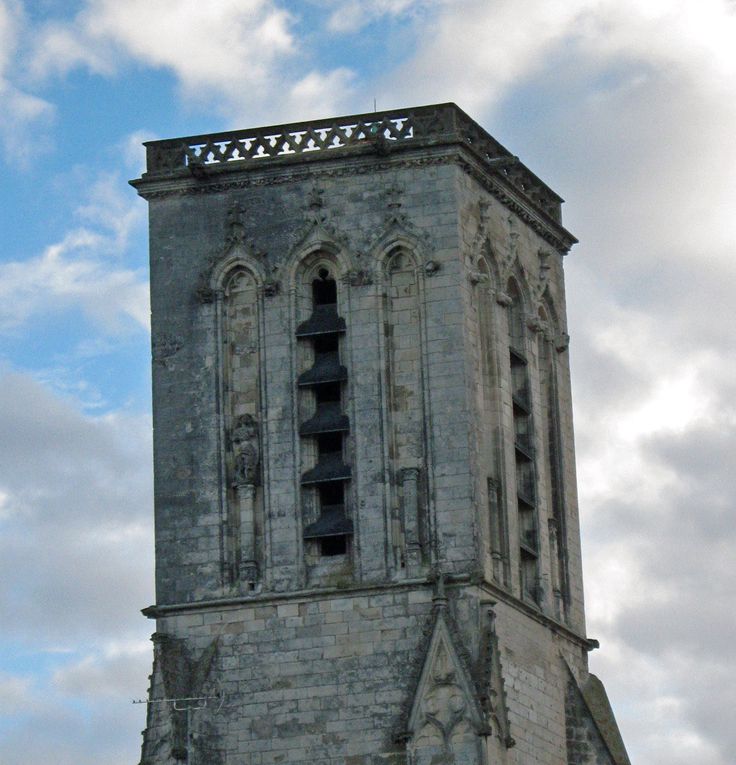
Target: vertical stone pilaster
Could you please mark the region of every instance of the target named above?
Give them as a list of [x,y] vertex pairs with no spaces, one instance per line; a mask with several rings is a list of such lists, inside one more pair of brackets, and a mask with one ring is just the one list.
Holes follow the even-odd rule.
[[418,573],[422,563],[422,551],[420,521],[419,481],[420,471],[418,467],[405,467],[400,470],[400,479],[402,487],[403,505],[403,517],[405,533],[407,574],[411,577]]
[[253,483],[236,484],[236,499],[239,522],[240,549],[238,566],[240,587],[241,591],[248,592],[254,590],[258,577],[258,567],[256,557],[255,508],[255,497],[256,487]]
[[565,616],[560,566],[560,556],[558,522],[554,517],[548,520],[550,555],[551,583],[556,617],[561,620]]

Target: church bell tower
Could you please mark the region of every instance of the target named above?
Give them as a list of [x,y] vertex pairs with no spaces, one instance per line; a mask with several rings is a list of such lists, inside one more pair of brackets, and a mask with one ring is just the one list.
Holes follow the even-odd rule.
[[149,203],[152,325],[156,550],[156,603],[143,612],[157,624],[141,765],[629,765],[603,686],[587,669],[587,652],[597,645],[585,633],[562,259],[576,240],[561,224],[561,198],[453,103],[146,143],[147,171],[132,184]]

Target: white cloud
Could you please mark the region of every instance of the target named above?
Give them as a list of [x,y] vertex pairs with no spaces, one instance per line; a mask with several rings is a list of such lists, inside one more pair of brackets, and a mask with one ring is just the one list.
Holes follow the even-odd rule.
[[106,0],[90,0],[72,22],[55,21],[41,28],[32,63],[36,76],[46,76],[54,72],[63,73],[76,66],[82,65],[97,73],[109,74],[120,65],[120,53],[127,53],[151,66],[171,68],[181,79],[186,89],[190,90],[238,81],[245,87],[256,86],[275,57],[292,52],[293,40],[288,29],[290,14],[276,8],[269,0],[221,0],[209,3],[206,10],[192,0],[129,0],[124,4]]
[[11,164],[25,165],[34,154],[42,153],[47,147],[45,139],[39,131],[39,126],[49,124],[54,114],[53,107],[47,101],[23,91],[14,84],[11,71],[15,52],[25,23],[20,3],[9,0],[0,0],[0,100],[3,106],[0,112],[0,136],[6,159]]
[[288,98],[289,108],[292,113],[305,115],[304,119],[310,117],[317,118],[335,114],[339,112],[347,94],[353,86],[354,74],[349,68],[339,68],[331,71],[325,75],[317,71],[311,71],[295,83],[288,91]]
[[33,50],[33,54],[29,61],[29,72],[34,79],[41,80],[50,74],[65,75],[75,67],[82,66],[97,74],[109,75],[115,72],[115,52],[108,47],[90,45],[74,26],[67,26],[58,22],[49,22],[43,29],[39,30],[37,40]]
[[266,0],[223,0],[208,4],[206,10],[195,0],[131,0],[124,4],[110,0],[93,0],[80,18],[91,40],[115,41],[135,56],[155,66],[166,66],[175,70],[188,90],[194,91],[218,84],[260,89],[275,58],[292,53],[294,42],[288,28],[289,15]]
[[161,137],[149,131],[139,130],[127,135],[120,144],[122,156],[131,175],[139,176],[146,171],[146,153],[143,144],[146,141],[152,141],[157,140]]
[[16,715],[27,711],[34,708],[34,701],[30,678],[21,676],[13,675],[4,672],[0,672],[0,715],[5,716]]
[[120,321],[124,317],[147,329],[149,320],[148,287],[141,273],[115,264],[115,259],[124,253],[132,230],[143,223],[143,210],[136,198],[120,193],[120,180],[113,176],[102,176],[91,187],[87,201],[76,209],[77,217],[90,225],[73,228],[59,241],[46,247],[42,254],[20,261],[11,261],[0,265],[0,330],[8,330],[23,324],[33,316],[63,310],[80,308],[110,331],[118,331],[125,325]]
[[406,104],[454,101],[478,118],[500,99],[510,87],[544,64],[550,47],[568,34],[584,0],[565,2],[527,2],[523,4],[509,0],[489,3],[484,0],[464,0],[457,2],[444,1],[436,14],[429,15],[416,35],[419,45],[417,52],[383,80],[381,89],[391,103]]
[[78,662],[58,669],[53,676],[53,684],[62,693],[89,701],[94,699],[103,700],[107,697],[114,699],[124,697],[131,699],[145,696],[146,689],[144,680],[149,673],[152,656],[152,647],[150,641],[146,640],[131,645],[123,649],[113,648],[87,656]]
[[84,66],[95,72],[107,75],[120,68],[124,56],[175,73],[187,100],[195,104],[213,107],[228,119],[252,124],[262,119],[275,120],[304,116],[305,109],[315,116],[345,100],[345,93],[352,75],[344,66],[322,71],[305,61],[293,28],[297,18],[271,0],[220,0],[208,3],[206,9],[194,0],[131,0],[123,4],[110,0],[87,0],[85,7],[72,22],[54,22],[38,32],[38,41],[30,66],[37,77],[61,74],[76,66]]
[[332,9],[327,21],[327,27],[330,31],[338,33],[354,33],[369,24],[385,17],[394,18],[400,17],[410,11],[416,13],[427,7],[437,4],[438,0],[326,0],[323,5],[328,8]]
[[505,0],[489,3],[484,0],[446,0],[433,4],[437,14],[427,14],[417,37],[419,44],[416,54],[386,81],[389,91],[405,103],[437,101],[453,100],[474,114],[485,113],[506,95],[509,87],[518,88],[528,76],[560,63],[554,59],[563,49],[567,60],[580,63],[581,55],[586,60],[578,70],[588,75],[613,61],[646,63],[662,73],[674,66],[680,78],[699,70],[704,86],[713,91],[731,90],[736,55],[732,44],[736,20],[732,6],[725,0],[681,0],[675,3],[653,0],[643,4],[634,0],[551,0],[529,0],[523,3]]

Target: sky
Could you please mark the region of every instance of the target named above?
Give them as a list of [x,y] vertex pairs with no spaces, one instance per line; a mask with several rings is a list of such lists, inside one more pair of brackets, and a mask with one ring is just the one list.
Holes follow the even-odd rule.
[[138,761],[145,708],[130,701],[146,695],[153,625],[138,610],[154,602],[146,205],[126,183],[144,169],[141,141],[372,110],[454,101],[566,199],[564,223],[580,240],[565,261],[589,636],[601,640],[590,667],[604,680],[634,765],[731,765],[736,747],[736,636],[734,499],[736,495],[736,362],[733,301],[736,271],[736,3],[729,0],[134,0],[0,0],[0,225],[0,762],[4,765],[128,765]]

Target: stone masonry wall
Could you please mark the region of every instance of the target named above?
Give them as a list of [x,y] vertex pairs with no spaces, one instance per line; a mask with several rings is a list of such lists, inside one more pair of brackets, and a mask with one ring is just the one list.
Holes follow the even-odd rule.
[[[404,734],[432,622],[433,590],[428,586],[365,592],[294,597],[274,602],[209,609],[158,619],[158,631],[183,638],[192,657],[199,657],[215,644],[217,653],[211,673],[198,692],[222,699],[193,715],[193,763],[216,740],[222,762],[250,765],[314,763],[360,765],[382,762],[405,763]],[[566,761],[564,700],[569,677],[561,655],[581,667],[581,650],[508,606],[497,605],[497,623],[513,747],[503,752],[507,764],[563,765]],[[479,656],[479,605],[484,593],[473,586],[449,588],[450,613],[458,628],[457,639],[474,667]],[[143,760],[144,765],[174,762],[169,756],[173,713],[159,707],[149,733],[165,743],[155,755]]]
[[[480,150],[497,150],[476,133],[464,143],[430,142],[393,153],[380,142],[343,153],[279,157],[207,170],[206,161],[141,181],[150,206],[156,549],[155,659],[141,765],[295,765],[308,762],[323,765],[571,765],[577,755],[567,748],[571,727],[589,725],[570,716],[570,670],[581,681],[587,672],[562,257],[572,238],[560,228],[554,193],[541,188],[526,169],[490,171]],[[317,365],[318,343],[296,333],[318,313],[312,287],[317,277],[335,285],[330,318],[338,360],[340,433],[339,442],[348,543],[329,554],[306,534],[326,503],[304,477],[318,465],[320,441],[301,429],[317,405],[317,394],[297,381]],[[532,508],[521,505],[520,476],[531,480]],[[158,160],[180,151],[168,143]],[[515,359],[524,368],[521,394]]]
[[[295,296],[298,263],[308,252],[329,251],[337,269],[347,326],[343,356],[348,369],[347,396],[353,466],[350,493],[356,537],[349,574],[356,582],[406,576],[405,565],[394,553],[396,540],[391,521],[397,499],[383,488],[399,482],[401,468],[418,468],[424,528],[422,563],[427,566],[441,554],[449,571],[468,571],[477,565],[476,521],[470,493],[468,424],[463,373],[463,309],[456,285],[462,278],[458,253],[454,166],[435,166],[327,176],[236,193],[183,196],[151,201],[152,330],[154,353],[154,427],[156,472],[157,602],[173,603],[230,593],[227,530],[227,476],[221,475],[222,433],[228,431],[227,415],[219,403],[218,374],[217,298],[210,295],[212,271],[228,257],[229,218],[234,205],[242,208],[242,258],[261,283],[260,313],[262,476],[265,523],[260,561],[263,591],[301,588],[307,583],[299,528],[299,440],[295,438],[296,399]],[[382,322],[383,292],[391,287],[384,269],[388,253],[399,244],[415,259],[422,300],[418,328],[427,351],[424,360],[414,360],[423,389],[416,398],[424,412],[424,445],[405,458],[392,454],[379,414],[387,409],[387,351]],[[418,411],[409,397],[406,412]]]
[[[512,541],[518,534],[515,519],[514,433],[510,374],[508,366],[508,325],[504,300],[507,280],[514,279],[521,287],[528,336],[527,341],[536,460],[537,488],[543,598],[539,606],[547,613],[561,618],[582,633],[585,628],[571,397],[567,343],[566,309],[564,291],[563,256],[486,191],[469,173],[459,173],[457,177],[461,243],[467,278],[459,284],[466,308],[465,325],[467,398],[478,408],[471,426],[471,461],[475,496],[482,519],[482,506],[488,503],[488,477],[492,476],[502,485],[501,498],[509,525],[506,533]],[[553,556],[548,529],[552,511],[541,396],[540,363],[537,350],[539,337],[549,338],[555,373],[557,411],[560,420],[561,478],[566,525],[561,543],[565,545],[569,570],[569,606],[563,615],[556,614],[552,593]],[[483,379],[480,328],[480,301],[485,301],[494,352],[490,374],[495,401],[490,409],[486,409],[479,388]],[[511,544],[511,588],[518,593],[518,556]],[[537,320],[540,308],[546,311],[547,320],[544,325]],[[478,529],[486,537],[490,531],[488,525],[481,522]],[[485,571],[493,579],[491,562],[486,559]]]

